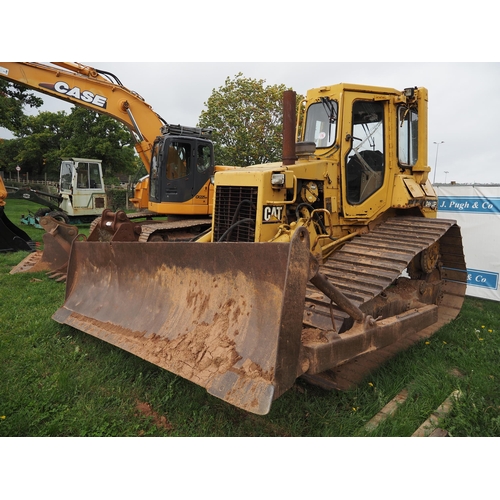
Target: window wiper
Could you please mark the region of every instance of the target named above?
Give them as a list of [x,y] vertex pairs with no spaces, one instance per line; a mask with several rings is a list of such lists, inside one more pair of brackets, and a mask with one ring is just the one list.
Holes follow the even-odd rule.
[[337,118],[337,116],[335,108],[332,101],[329,98],[325,97],[321,97],[320,99],[327,113],[329,119],[329,123],[332,124],[336,122]]
[[[333,103],[329,98],[325,97],[321,97],[320,99],[327,113],[329,121],[330,126],[331,125],[335,123],[337,119],[337,115],[334,104]],[[329,127],[329,136],[328,140],[330,143],[331,137],[331,127]]]

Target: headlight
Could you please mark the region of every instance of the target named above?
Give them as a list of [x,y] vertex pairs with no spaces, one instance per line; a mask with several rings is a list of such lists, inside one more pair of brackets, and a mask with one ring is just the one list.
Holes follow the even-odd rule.
[[273,173],[271,177],[271,183],[274,188],[282,188],[285,184],[285,174],[283,173]]

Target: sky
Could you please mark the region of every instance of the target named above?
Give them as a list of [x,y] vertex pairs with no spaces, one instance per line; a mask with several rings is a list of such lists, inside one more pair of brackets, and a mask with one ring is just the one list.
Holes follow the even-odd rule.
[[[224,20],[217,14],[225,3],[217,0],[209,4],[197,4],[187,23],[185,8],[176,5],[162,11],[164,4],[144,0],[140,6],[145,18],[128,11],[116,10],[94,0],[89,0],[86,11],[107,21],[104,25],[95,24],[75,6],[67,4],[61,18],[47,18],[42,24],[36,19],[44,9],[36,4],[29,19],[25,19],[21,38],[16,23],[5,23],[0,38],[16,39],[19,43],[3,45],[3,56],[7,60],[62,60],[77,61],[115,74],[126,87],[137,92],[169,123],[194,126],[213,90],[223,86],[226,78],[241,72],[244,77],[265,80],[266,84],[283,84],[304,95],[308,89],[342,82],[390,87],[401,90],[407,87],[422,86],[429,90],[428,163],[432,168],[431,179],[439,183],[454,181],[458,183],[500,183],[500,64],[495,16],[487,15],[489,4],[483,0],[476,0],[474,9],[454,9],[424,0],[409,14],[403,4],[395,0],[382,0],[376,3],[359,0],[355,12],[346,4],[331,3],[330,10],[307,11],[295,2],[274,2],[253,1],[253,10],[224,10]],[[45,104],[43,110],[69,112],[71,104],[42,94]],[[0,137],[12,137],[4,130],[0,130]],[[150,12],[158,12],[157,20],[151,19]],[[84,32],[86,37],[72,36]]]
[[[435,182],[440,183],[454,181],[458,183],[500,183],[500,125],[498,117],[500,113],[500,63],[471,63],[451,62],[447,63],[343,62],[308,63],[298,62],[112,62],[78,61],[84,64],[114,73],[126,87],[139,93],[168,123],[195,126],[213,90],[223,86],[227,77],[233,78],[240,71],[245,77],[265,80],[267,85],[283,84],[304,95],[308,89],[341,82],[391,87],[401,90],[407,87],[420,86],[427,87],[429,94],[428,141],[428,164],[436,171]],[[40,93],[44,101],[43,111],[70,111],[71,104]],[[0,137],[10,138],[9,132],[1,129]],[[435,180],[433,171],[430,179]]]

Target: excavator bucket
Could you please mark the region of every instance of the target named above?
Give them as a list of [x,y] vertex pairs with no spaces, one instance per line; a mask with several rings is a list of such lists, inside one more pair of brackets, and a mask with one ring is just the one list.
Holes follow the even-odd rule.
[[292,386],[297,376],[305,296],[310,264],[309,239],[307,231],[299,229],[290,243],[186,243],[74,242],[69,262],[65,304],[52,316],[57,322],[71,326],[117,346],[206,388],[209,393],[247,411],[258,414],[268,414],[272,401]]
[[26,251],[33,252],[36,248],[35,243],[26,233],[11,222],[4,212],[4,207],[0,205],[0,251],[9,252]]
[[10,274],[15,274],[21,272],[31,272],[46,271],[55,273],[59,276],[65,276],[72,242],[78,236],[78,228],[72,225],[67,224],[57,220],[49,216],[45,216],[40,218],[40,223],[46,232],[43,236],[44,247],[43,252],[38,251],[29,255],[10,271]]

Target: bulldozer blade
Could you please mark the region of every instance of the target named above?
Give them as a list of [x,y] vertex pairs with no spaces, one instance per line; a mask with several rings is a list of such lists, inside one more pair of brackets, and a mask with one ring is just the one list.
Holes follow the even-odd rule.
[[189,243],[73,242],[68,269],[65,304],[52,316],[57,322],[71,326],[117,346],[206,388],[209,393],[235,406],[256,414],[268,414],[272,401],[295,384],[298,371],[304,303],[310,263],[309,238],[306,230],[299,229],[290,243]]
[[78,235],[78,228],[72,225],[66,224],[49,216],[45,216],[40,219],[40,223],[46,232],[43,236],[44,247],[43,252],[39,252],[29,255],[10,271],[10,274],[15,274],[21,272],[29,272],[48,271],[65,273],[67,266],[72,242]]

